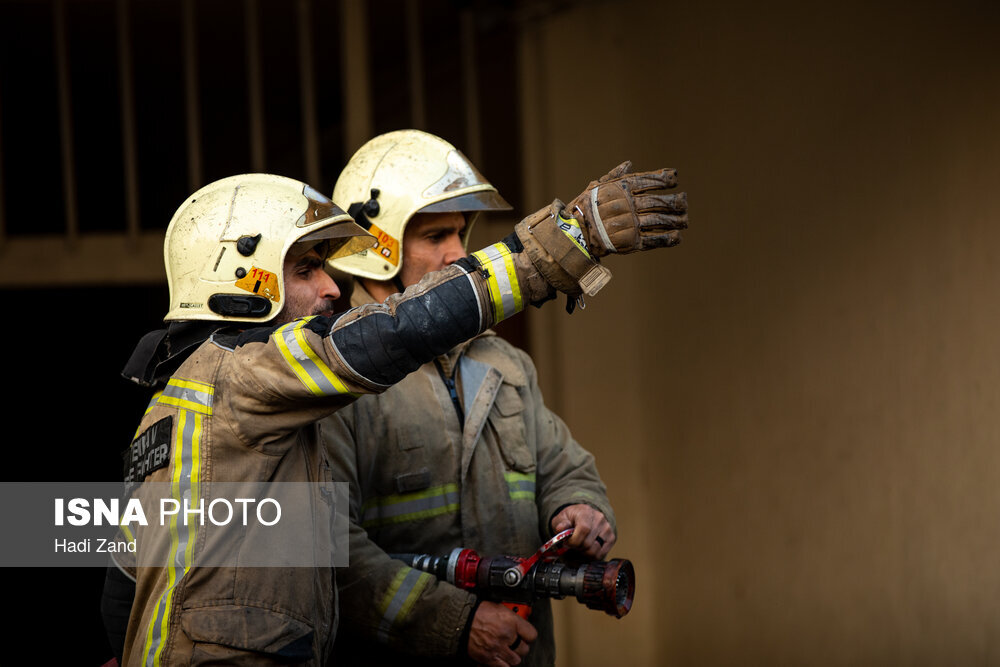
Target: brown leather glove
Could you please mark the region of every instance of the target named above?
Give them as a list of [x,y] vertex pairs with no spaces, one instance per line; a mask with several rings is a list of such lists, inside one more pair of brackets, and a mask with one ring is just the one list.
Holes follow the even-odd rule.
[[672,169],[633,173],[631,162],[627,161],[592,183],[567,206],[559,200],[527,217],[515,226],[515,231],[542,282],[533,281],[527,273],[527,291],[533,304],[552,289],[565,293],[572,298],[582,294],[593,296],[611,279],[611,273],[597,258],[612,253],[625,253],[675,245],[680,242],[680,230],[687,227],[687,194],[651,194],[655,191],[676,187],[676,172]]
[[672,169],[633,173],[631,161],[626,161],[596,181],[591,182],[581,194],[568,203],[562,214],[564,218],[576,218],[583,229],[588,249],[593,256],[598,257],[613,253],[622,254],[662,247],[674,246],[681,241],[679,230],[687,228],[687,193],[670,194],[653,192],[676,187],[676,171]]

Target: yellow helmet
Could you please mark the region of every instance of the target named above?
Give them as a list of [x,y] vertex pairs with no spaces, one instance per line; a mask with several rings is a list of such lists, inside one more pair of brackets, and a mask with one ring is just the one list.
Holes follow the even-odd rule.
[[170,222],[165,236],[164,257],[170,294],[170,308],[164,320],[205,320],[262,322],[273,318],[284,305],[283,265],[286,254],[294,244],[328,242],[328,256],[348,255],[374,246],[374,238],[357,225],[350,216],[317,191],[297,180],[270,174],[245,174],[216,181],[198,190],[181,205]]
[[507,210],[511,207],[463,154],[447,141],[422,131],[409,129],[391,132],[375,137],[357,151],[343,170],[334,188],[333,200],[348,211],[358,223],[377,238],[375,248],[350,256],[329,261],[330,267],[353,275],[384,281],[396,277],[402,266],[402,243],[407,222],[417,213],[460,212],[468,214],[464,237],[465,242],[479,212]]

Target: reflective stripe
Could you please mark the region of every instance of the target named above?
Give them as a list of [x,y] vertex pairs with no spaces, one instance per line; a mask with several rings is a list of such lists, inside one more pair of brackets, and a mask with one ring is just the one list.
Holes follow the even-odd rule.
[[313,394],[320,396],[344,394],[350,394],[346,386],[310,346],[303,332],[305,326],[311,318],[305,318],[288,324],[278,329],[273,335],[279,350],[296,375]]
[[557,223],[559,227],[574,243],[584,254],[589,259],[591,256],[587,249],[586,241],[579,223],[575,218],[564,218],[560,213]]
[[497,322],[512,316],[523,309],[522,297],[512,255],[509,248],[504,243],[498,243],[472,254],[484,268],[488,269],[487,285],[489,290],[495,317]]
[[377,632],[377,638],[379,642],[385,644],[389,642],[391,628],[406,618],[423,590],[430,581],[432,575],[407,567],[401,567],[378,607],[382,615]]
[[591,211],[594,217],[594,226],[597,230],[602,243],[609,253],[614,253],[615,249],[608,235],[604,224],[599,212],[598,203],[598,187],[594,187],[591,191],[590,202]]
[[377,526],[430,518],[439,515],[457,511],[460,505],[457,484],[451,483],[431,488],[419,492],[378,497],[367,501],[362,507],[362,527]]
[[535,500],[536,479],[535,474],[525,474],[507,471],[504,474],[508,487],[509,497],[514,500]]
[[159,399],[163,392],[163,390],[158,390],[153,394],[149,403],[145,411],[144,416],[150,412],[157,403]]
[[171,378],[157,400],[160,404],[169,405],[207,415],[211,415],[214,396],[214,387],[209,384],[176,378]]
[[[169,528],[171,539],[167,569],[167,586],[156,606],[153,618],[147,631],[144,652],[144,663],[150,667],[160,665],[160,657],[170,630],[170,613],[173,602],[173,590],[183,578],[190,566],[192,552],[197,536],[197,523],[178,528],[177,523],[177,514],[170,516]],[[174,453],[171,478],[171,497],[179,501],[188,500],[189,505],[196,505],[200,496],[200,450],[204,418],[199,411],[180,410],[173,445]]]
[[[164,390],[157,390],[152,396],[150,401],[147,406],[143,416],[149,415],[149,413],[158,402]],[[133,440],[139,437],[142,429],[142,425],[141,420],[138,426],[137,425],[136,431],[133,437]]]

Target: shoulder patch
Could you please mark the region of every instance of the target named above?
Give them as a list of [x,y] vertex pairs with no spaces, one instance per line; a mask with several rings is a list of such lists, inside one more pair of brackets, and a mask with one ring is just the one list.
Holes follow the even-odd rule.
[[123,454],[124,464],[124,481],[129,484],[137,484],[143,481],[149,474],[168,465],[171,435],[173,431],[173,416],[167,416],[144,430],[131,444]]

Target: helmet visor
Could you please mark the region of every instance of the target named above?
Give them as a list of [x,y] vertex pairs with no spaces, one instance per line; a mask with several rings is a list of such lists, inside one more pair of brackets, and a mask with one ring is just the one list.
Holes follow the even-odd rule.
[[496,190],[490,189],[464,194],[430,204],[418,210],[418,213],[474,212],[485,211],[502,211],[511,210],[512,206],[502,198]]
[[311,242],[328,241],[327,259],[332,259],[351,255],[374,247],[377,242],[375,237],[345,215],[344,219],[312,232],[300,238],[298,242]]

